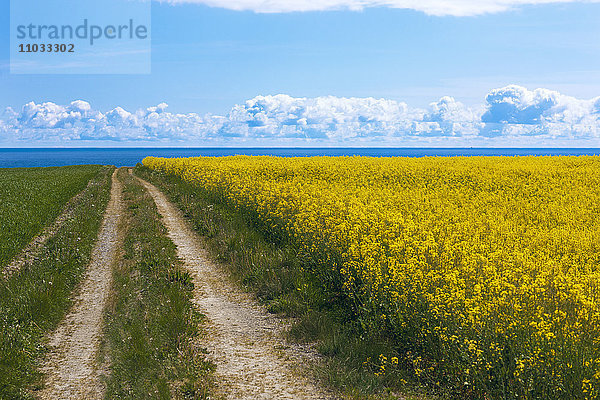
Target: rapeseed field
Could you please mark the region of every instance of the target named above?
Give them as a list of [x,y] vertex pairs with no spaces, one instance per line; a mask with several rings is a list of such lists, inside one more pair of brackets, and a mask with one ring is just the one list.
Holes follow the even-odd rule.
[[[145,158],[144,165],[156,171],[180,177],[245,214],[270,236],[297,246],[298,250],[319,262],[313,272],[328,288],[336,288],[349,299],[365,334],[385,334],[395,342],[401,359],[391,363],[411,370],[415,377],[433,386],[450,387],[457,398],[582,399],[599,397],[600,379],[600,157],[487,157],[403,158],[329,157],[293,158],[235,156],[180,159]],[[385,362],[377,373],[385,373]]]

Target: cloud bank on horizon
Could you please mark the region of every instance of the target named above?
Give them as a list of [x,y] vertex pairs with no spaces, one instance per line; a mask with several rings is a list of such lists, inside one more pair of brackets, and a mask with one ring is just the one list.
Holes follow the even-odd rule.
[[339,10],[348,10],[357,11],[373,7],[385,7],[403,9],[409,9],[422,12],[429,15],[440,16],[456,16],[460,17],[471,16],[502,12],[529,5],[584,2],[589,3],[600,2],[600,0],[460,0],[456,1],[438,0],[298,0],[276,1],[254,0],[158,0],[171,4],[193,3],[239,11],[252,11],[258,13],[278,13]]
[[94,109],[87,101],[77,100],[67,105],[60,105],[50,102],[38,104],[30,102],[17,111],[8,107],[0,118],[0,146],[48,144],[74,146],[85,143],[126,144],[144,143],[160,145],[271,145],[404,146],[527,146],[598,147],[600,143],[600,96],[585,101],[547,89],[530,90],[516,84],[489,91],[482,106],[471,108],[447,96],[429,105],[428,109],[413,108],[405,103],[392,100],[369,98],[343,98],[330,96],[313,98],[297,98],[282,94],[271,96],[259,96],[233,107],[226,116],[170,113],[166,104],[130,112],[120,107],[104,112]]

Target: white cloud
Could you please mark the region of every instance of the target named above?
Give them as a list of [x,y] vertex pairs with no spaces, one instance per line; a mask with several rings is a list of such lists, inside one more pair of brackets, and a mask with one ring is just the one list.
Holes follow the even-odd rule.
[[18,111],[8,108],[0,118],[0,139],[4,142],[34,144],[50,142],[65,145],[69,143],[93,142],[150,143],[170,145],[203,144],[240,144],[273,145],[279,144],[378,145],[427,145],[433,142],[447,146],[498,145],[573,144],[600,145],[600,97],[582,100],[546,89],[529,90],[520,86],[513,85],[490,91],[481,107],[474,108],[468,107],[448,96],[430,104],[427,109],[412,108],[405,103],[387,99],[326,97],[308,98],[297,98],[286,95],[258,96],[234,107],[224,116],[171,113],[165,103],[149,108],[130,111],[118,107],[105,112],[96,110],[87,102],[78,99],[65,106],[49,102],[38,104],[30,101]]
[[232,109],[220,131],[224,136],[237,136],[288,137],[314,139],[344,139],[373,136],[390,135],[407,130],[413,118],[420,118],[422,111],[412,110],[404,103],[385,99],[363,98],[340,98],[331,96],[314,98],[295,98],[285,95],[259,96],[247,101],[242,105],[237,105]]
[[374,7],[384,7],[415,10],[436,16],[473,16],[491,13],[497,13],[517,8],[526,5],[534,5],[558,3],[589,2],[598,2],[599,0],[462,0],[287,0],[283,1],[265,0],[158,0],[172,4],[193,3],[239,11],[251,11],[259,13],[278,13],[337,10],[352,10],[356,11]]
[[459,135],[464,136],[476,136],[481,125],[480,120],[480,112],[474,110],[466,107],[452,97],[444,96],[437,102],[431,103],[428,111],[423,115],[422,122],[417,124],[416,134],[427,134],[430,136],[436,136],[440,135],[453,136]]
[[589,100],[582,100],[547,89],[536,89],[532,91],[514,84],[503,88],[492,90],[486,97],[486,111],[480,119],[488,126],[484,130],[501,134],[509,132],[517,132],[530,135],[545,134],[556,136],[564,135],[568,132],[576,136],[600,137],[600,96]]

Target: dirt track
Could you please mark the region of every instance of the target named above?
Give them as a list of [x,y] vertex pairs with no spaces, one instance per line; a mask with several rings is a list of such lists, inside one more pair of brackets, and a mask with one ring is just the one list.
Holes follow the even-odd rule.
[[222,395],[227,398],[239,400],[252,399],[331,399],[336,397],[323,391],[302,376],[298,366],[315,357],[314,353],[300,346],[290,346],[281,339],[282,332],[285,327],[285,321],[271,315],[247,294],[238,289],[218,266],[210,261],[198,237],[187,225],[180,211],[155,187],[149,183],[140,179],[155,201],[171,239],[177,247],[177,253],[193,276],[195,287],[195,303],[199,309],[209,320],[209,328],[203,345],[207,347],[212,361],[216,364],[216,380]]
[[120,182],[116,178],[117,169],[112,176],[111,197],[103,220],[96,245],[92,253],[91,261],[72,308],[69,313],[52,335],[50,341],[51,350],[41,370],[46,373],[45,389],[40,392],[40,398],[44,400],[71,399],[102,399],[103,389],[100,381],[96,358],[102,332],[103,312],[111,284],[112,266],[118,256],[119,244],[122,239],[119,234],[118,226],[122,208],[122,191]]

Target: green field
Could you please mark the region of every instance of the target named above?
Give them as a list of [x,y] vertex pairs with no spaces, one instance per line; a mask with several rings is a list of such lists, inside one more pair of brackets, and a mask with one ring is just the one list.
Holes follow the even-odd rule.
[[66,202],[85,187],[91,179],[92,183],[74,204],[72,216],[49,238],[33,261],[6,279],[0,278],[0,399],[31,399],[31,389],[41,384],[39,363],[46,350],[44,344],[45,336],[55,328],[72,304],[72,293],[85,273],[109,197],[112,167],[90,166],[1,170],[0,175],[4,189],[0,194],[0,230],[3,262],[10,260],[27,242],[47,225],[52,223]]
[[0,169],[0,267],[4,266],[35,236],[41,232],[43,228],[55,220],[65,205],[72,197],[85,188],[89,180],[97,174],[103,167],[94,165],[41,168],[28,168]]

